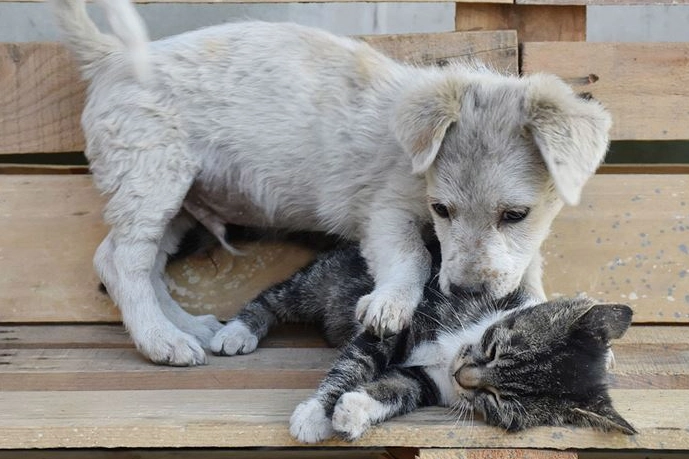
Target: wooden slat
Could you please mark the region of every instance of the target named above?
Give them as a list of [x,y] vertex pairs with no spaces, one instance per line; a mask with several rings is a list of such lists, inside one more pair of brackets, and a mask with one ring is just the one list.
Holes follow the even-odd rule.
[[[79,118],[83,106],[85,85],[79,81],[79,75],[65,48],[55,43],[17,43],[13,44],[0,44],[0,78],[3,88],[12,88],[11,92],[4,89],[0,94],[0,154],[69,152],[82,151],[84,147]],[[488,61],[497,68],[517,73],[517,47],[516,36],[513,31],[427,34],[402,35],[379,37],[363,37],[375,47],[379,47],[393,57],[418,63],[428,63],[475,56]]]
[[586,39],[586,7],[575,5],[566,6],[536,5],[498,4],[475,2],[477,3],[456,3],[455,26],[456,31],[515,29],[521,42],[528,41],[582,41]]
[[600,174],[689,174],[689,164],[603,164],[596,173]]
[[557,74],[580,90],[589,92],[607,106],[613,114],[612,138],[616,140],[658,140],[689,139],[689,123],[682,122],[689,114],[689,43],[523,43],[522,68],[523,73],[548,72]]
[[[109,348],[134,348],[134,344],[122,325],[85,325],[24,325],[0,326],[0,349],[73,349],[88,348],[92,349]],[[316,328],[301,324],[277,326],[260,344],[260,348],[290,348],[327,347],[326,343]]]
[[68,166],[55,165],[21,164],[0,164],[0,174],[4,175],[7,174],[23,175],[36,174],[85,174],[89,171],[87,166],[66,165]]
[[[291,329],[291,338],[281,343],[268,338],[258,351],[250,355],[231,357],[211,357],[209,366],[192,368],[158,367],[145,360],[133,347],[111,339],[112,327],[87,325],[78,327],[62,327],[28,326],[0,327],[0,387],[7,391],[48,390],[215,389],[272,388],[314,388],[330,366],[337,351],[324,347],[322,340],[299,340],[299,330]],[[634,326],[622,340],[613,343],[617,362],[611,376],[611,387],[629,389],[689,389],[689,328],[681,326],[671,327],[643,327]],[[70,340],[61,334],[73,330],[84,339]],[[55,339],[47,340],[38,336],[42,331]],[[300,347],[290,347],[290,341],[300,343]],[[1,342],[4,337],[18,339]]]
[[425,449],[419,451],[418,459],[578,459],[578,452],[564,451],[521,449],[482,449],[478,450],[466,449]]
[[478,59],[494,68],[513,74],[518,74],[517,33],[513,30],[478,31],[459,33],[427,34],[366,36],[361,38],[380,51],[399,60],[419,65],[444,65],[453,59],[465,60]]
[[[604,175],[595,177],[584,191],[583,203],[577,208],[565,208],[556,221],[551,235],[545,245],[545,285],[549,294],[573,294],[584,292],[607,301],[629,302],[634,308],[636,322],[689,322],[688,230],[689,224],[689,177],[682,175]],[[0,226],[3,230],[0,246],[0,322],[94,322],[119,320],[118,313],[107,298],[97,290],[98,281],[92,269],[92,255],[105,232],[98,213],[103,201],[92,188],[88,176],[2,176],[0,180]],[[207,257],[193,257],[169,268],[174,292],[182,305],[196,313],[215,313],[227,319],[247,300],[269,285],[287,276],[310,259],[312,254],[301,247],[265,243],[246,247],[247,257],[233,257],[222,251],[215,251],[212,260]]]
[[337,350],[322,348],[282,348],[278,349],[260,349],[251,354],[231,357],[221,357],[209,356],[210,364],[206,366],[186,368],[153,365],[142,357],[135,349],[67,349],[17,350],[7,349],[0,352],[0,385],[3,391],[60,390],[131,390],[154,389],[264,389],[268,388],[289,389],[315,388],[326,373],[335,357]]
[[[93,188],[89,176],[1,176],[0,181],[0,227],[4,228],[0,244],[0,322],[72,322],[119,321],[119,313],[107,297],[98,291],[98,280],[92,268],[93,253],[106,233],[99,213],[104,201]],[[267,286],[282,280],[311,259],[311,252],[296,246],[262,243],[245,247],[246,256],[235,257],[218,250],[212,260],[207,257],[192,257],[172,267],[173,277],[173,292],[177,293],[182,303],[196,313],[207,313],[211,308],[224,318]],[[205,298],[223,297],[224,306],[219,309],[209,305]]]
[[[295,406],[311,394],[311,390],[219,390],[149,391],[124,391],[0,392],[0,448],[109,447],[266,447],[299,446],[288,434],[288,419]],[[689,390],[612,390],[611,394],[617,410],[641,432],[634,436],[569,428],[536,428],[513,434],[480,423],[472,424],[452,418],[443,408],[427,408],[389,421],[371,430],[355,444],[339,441],[325,442],[329,446],[383,446],[471,448],[567,448],[662,449],[669,450],[689,448]]]
[[629,303],[635,309],[635,322],[689,322],[689,177],[682,175],[605,175],[594,177],[585,189],[582,202],[578,207],[566,208],[556,219],[550,236],[544,245],[545,263],[545,288],[549,295],[572,295],[582,292],[605,301]]
[[0,43],[0,79],[3,89],[0,93],[0,154],[34,152],[66,152],[84,150],[79,118],[83,104],[84,86],[68,52],[60,45],[53,43],[26,43],[16,44]]
[[237,449],[227,450],[202,448],[194,449],[150,449],[122,449],[110,450],[94,449],[86,450],[64,449],[9,451],[0,451],[0,459],[392,459],[384,448],[364,448],[331,449],[327,451],[315,449],[284,450],[266,449]]
[[653,5],[679,5],[688,4],[687,0],[514,0],[516,4],[539,5],[589,5],[612,6],[635,5],[642,5],[646,6]]

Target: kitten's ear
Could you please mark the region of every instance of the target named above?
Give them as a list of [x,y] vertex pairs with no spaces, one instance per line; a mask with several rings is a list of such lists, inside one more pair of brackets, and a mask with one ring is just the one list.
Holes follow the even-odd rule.
[[461,101],[466,85],[458,79],[446,78],[444,81],[423,85],[409,92],[407,96],[402,99],[396,109],[392,122],[392,127],[395,137],[412,161],[412,169],[414,174],[422,174],[426,172],[435,160],[446,133],[450,125],[458,121]]
[[636,429],[621,416],[612,406],[608,399],[595,406],[584,408],[570,408],[570,421],[574,424],[580,426],[597,428],[606,431],[618,431],[628,435],[632,435],[637,433]]
[[583,186],[603,160],[609,144],[609,131],[612,123],[610,115],[601,104],[594,100],[588,100],[577,95],[569,85],[553,75],[537,74],[525,78],[528,84],[527,126],[552,178],[559,196],[566,204],[573,205],[578,204]]
[[601,332],[606,340],[617,339],[621,338],[630,326],[632,319],[633,311],[629,306],[622,304],[597,304],[587,309],[585,313],[578,318],[577,324],[589,330],[596,330]]

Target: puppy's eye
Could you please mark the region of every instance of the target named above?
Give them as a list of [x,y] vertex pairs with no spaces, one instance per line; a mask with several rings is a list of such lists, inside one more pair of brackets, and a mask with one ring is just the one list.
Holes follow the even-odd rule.
[[508,223],[506,224],[517,223],[523,221],[529,214],[530,210],[529,208],[523,208],[519,209],[513,209],[505,210],[501,215],[501,223]]
[[450,218],[449,217],[449,212],[448,208],[444,205],[440,203],[434,203],[430,205],[432,206],[431,207],[436,214],[440,217],[444,219]]

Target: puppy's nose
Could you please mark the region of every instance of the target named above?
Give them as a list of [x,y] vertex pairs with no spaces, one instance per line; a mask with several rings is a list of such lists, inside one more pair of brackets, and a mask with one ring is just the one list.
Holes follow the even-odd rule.
[[481,372],[479,368],[473,365],[463,365],[454,375],[455,379],[462,388],[467,389],[476,389],[481,387]]
[[472,296],[482,294],[487,291],[487,283],[475,283],[473,284],[451,284],[450,290],[453,295],[461,297],[466,296]]

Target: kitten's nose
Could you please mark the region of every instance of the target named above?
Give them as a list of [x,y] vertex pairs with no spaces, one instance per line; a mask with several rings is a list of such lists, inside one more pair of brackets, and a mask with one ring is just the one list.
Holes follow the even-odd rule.
[[468,284],[451,284],[450,288],[450,292],[455,296],[464,297],[482,294],[487,292],[487,285],[484,281],[480,283]]
[[473,365],[463,365],[454,375],[455,379],[462,388],[467,389],[475,389],[481,387],[482,384],[481,379],[481,372],[479,368]]

